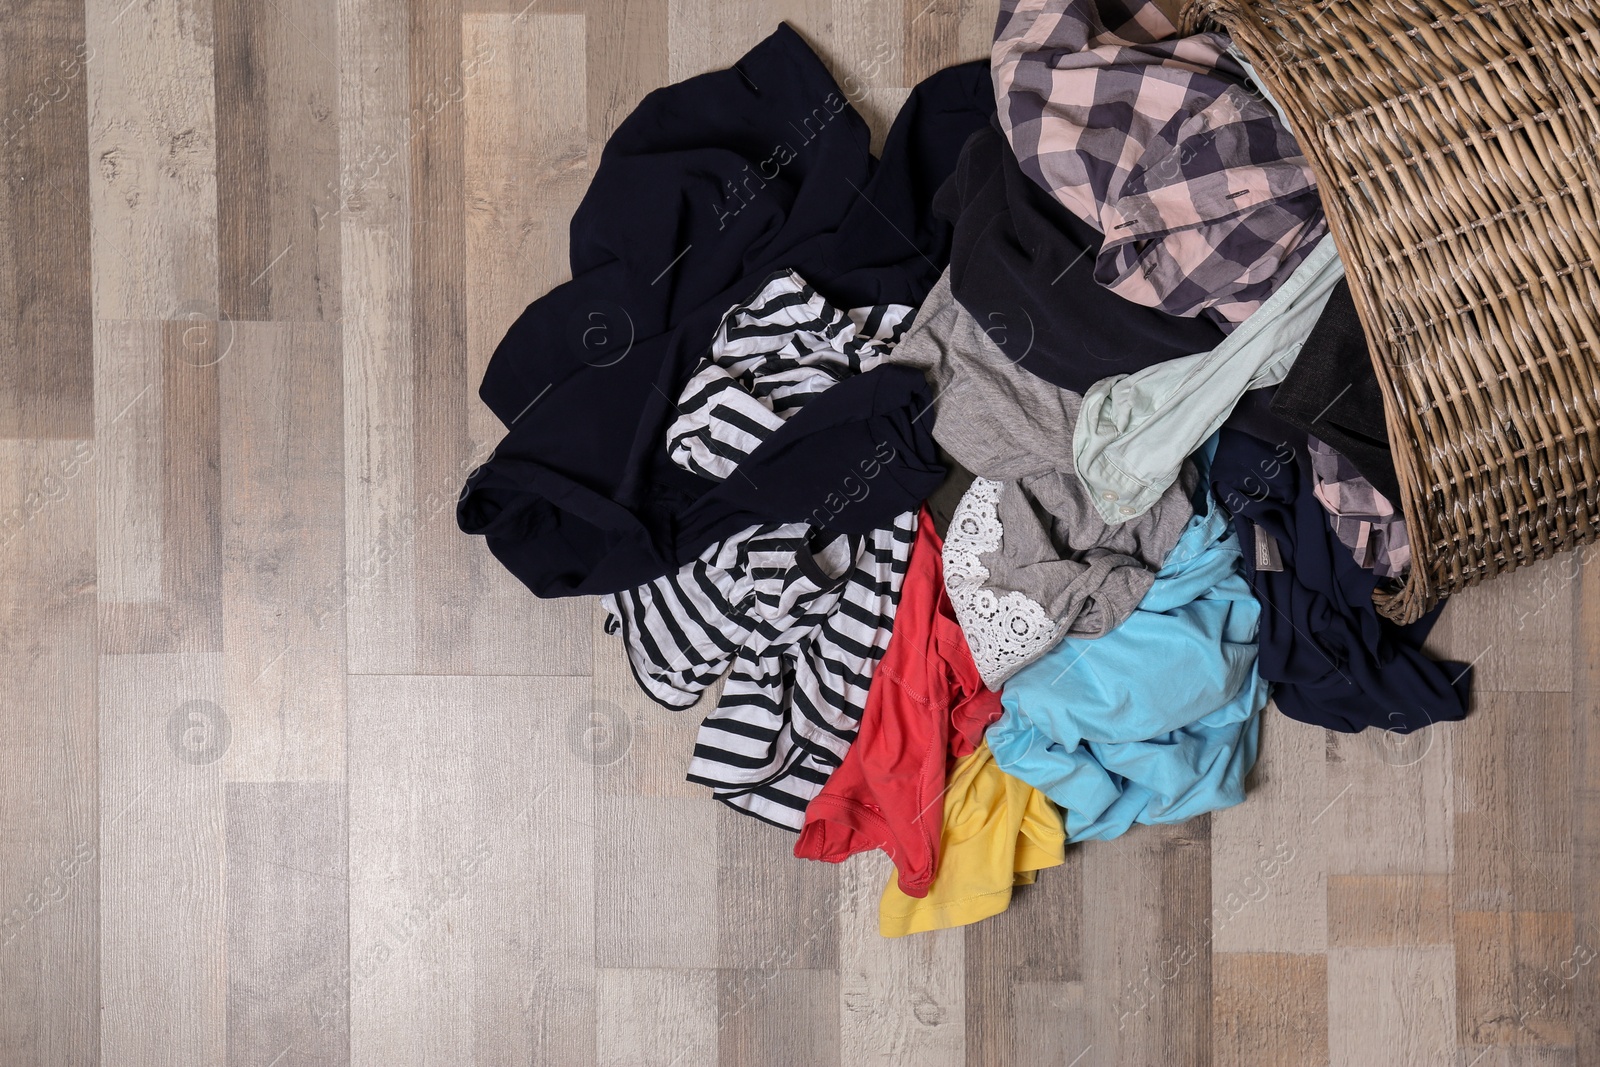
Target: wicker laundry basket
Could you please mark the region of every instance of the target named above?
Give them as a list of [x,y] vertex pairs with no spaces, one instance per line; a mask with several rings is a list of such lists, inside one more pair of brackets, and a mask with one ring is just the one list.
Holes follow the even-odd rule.
[[1413,551],[1413,569],[1402,589],[1378,594],[1379,610],[1398,621],[1413,621],[1450,592],[1594,539],[1600,531],[1600,176],[1600,0],[1189,0],[1181,20],[1189,32],[1212,25],[1228,32],[1283,109],[1313,168],[1377,367]]

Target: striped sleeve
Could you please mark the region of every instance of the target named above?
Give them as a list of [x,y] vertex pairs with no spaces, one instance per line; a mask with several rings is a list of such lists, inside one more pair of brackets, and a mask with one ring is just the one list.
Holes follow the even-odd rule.
[[842,379],[874,368],[909,326],[914,309],[904,305],[886,305],[843,311],[832,307],[795,272],[785,270],[770,276],[753,298],[729,311],[719,326],[708,353],[677,399],[678,416],[668,429],[667,446],[673,461],[686,470],[717,481],[727,478],[747,456],[811,398]]

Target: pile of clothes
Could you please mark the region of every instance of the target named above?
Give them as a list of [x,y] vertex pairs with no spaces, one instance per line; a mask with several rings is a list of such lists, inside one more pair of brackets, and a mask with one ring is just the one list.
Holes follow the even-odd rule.
[[1466,714],[1470,670],[1420,651],[1435,615],[1403,628],[1378,616],[1371,594],[1410,565],[1379,387],[1309,167],[1274,104],[1223,34],[1182,35],[1150,0],[1003,0],[991,62],[952,66],[914,87],[875,159],[866,125],[806,42],[784,25],[734,65],[652,92],[612,136],[571,226],[571,279],[533,302],[510,329],[488,365],[480,395],[506,426],[506,437],[464,486],[457,520],[538,596],[598,595],[642,690],[669,709],[686,709],[724,680],[688,761],[688,776],[732,808],[798,833],[796,856],[830,862],[881,848],[897,867],[880,903],[885,936],[968,924],[1006,909],[1014,887],[1063,860],[1065,845],[1186,819],[1241,802],[1269,697],[1285,716],[1334,730],[1412,730]]

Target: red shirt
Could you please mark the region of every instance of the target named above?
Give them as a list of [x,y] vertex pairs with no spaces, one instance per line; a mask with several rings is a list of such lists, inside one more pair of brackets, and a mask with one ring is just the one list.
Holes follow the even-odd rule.
[[943,577],[942,540],[924,506],[887,649],[872,678],[858,736],[820,794],[808,804],[795,856],[838,863],[852,854],[882,848],[896,864],[901,891],[912,897],[924,897],[937,869],[948,764],[975,750],[985,729],[1002,714],[1000,694],[985,688],[947,596]]

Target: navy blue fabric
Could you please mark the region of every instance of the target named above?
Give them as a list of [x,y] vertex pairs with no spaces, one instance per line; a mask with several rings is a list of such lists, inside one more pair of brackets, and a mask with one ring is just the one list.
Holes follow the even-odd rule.
[[1005,136],[988,125],[969,139],[955,171],[935,200],[935,211],[955,224],[949,277],[953,297],[977,320],[1013,362],[1056,386],[1080,393],[1105,376],[1134,372],[1167,360],[1216,348],[1225,335],[1208,319],[1179,317],[1126,300],[1097,282],[1094,271],[1103,235],[1071,212],[1023,172]]
[[[1243,545],[1247,577],[1262,606],[1259,671],[1274,686],[1273,697],[1281,712],[1295,719],[1341,732],[1356,732],[1368,726],[1404,733],[1436,722],[1460,720],[1467,713],[1471,677],[1469,665],[1429,659],[1420,649],[1441,608],[1404,627],[1381,617],[1370,599],[1380,580],[1356,564],[1350,552],[1337,540],[1315,495],[1306,449],[1271,445],[1245,433],[1223,429],[1211,471],[1213,492],[1232,515]],[[1256,571],[1252,523],[1260,525],[1277,540],[1285,570]]]
[[882,366],[813,400],[723,484],[678,469],[667,456],[664,438],[680,390],[706,351],[720,318],[779,267],[793,268],[836,307],[920,303],[949,259],[950,227],[930,207],[968,136],[994,113],[987,64],[969,63],[934,74],[913,90],[887,136],[881,162],[869,154],[869,130],[812,50],[785,24],[734,65],[650,93],[614,133],[570,226],[571,279],[531,304],[503,338],[485,373],[479,395],[509,429],[489,460],[469,477],[456,513],[463,531],[484,535],[494,555],[539,596],[594,594],[634,587],[677,568],[713,542],[754,523],[821,517],[838,533],[863,533],[918,505],[942,480],[920,375]]

